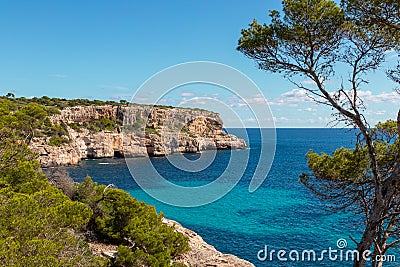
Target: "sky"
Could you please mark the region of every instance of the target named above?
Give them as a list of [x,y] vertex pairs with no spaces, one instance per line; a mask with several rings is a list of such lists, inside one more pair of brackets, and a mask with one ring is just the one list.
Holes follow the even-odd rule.
[[[100,0],[72,1],[55,1],[51,0],[23,1],[0,1],[0,30],[2,40],[0,44],[0,96],[12,92],[18,97],[44,96],[67,98],[83,98],[107,100],[130,100],[135,93],[150,77],[168,67],[192,61],[207,61],[221,63],[236,69],[245,75],[257,85],[260,92],[251,96],[247,101],[268,103],[276,127],[327,127],[332,120],[330,108],[312,102],[298,89],[279,74],[272,74],[258,69],[254,62],[236,50],[237,42],[241,31],[255,18],[260,22],[268,22],[268,10],[281,8],[281,2],[274,0],[204,0],[200,1],[190,0],[153,1],[131,0],[106,1]],[[213,110],[210,99],[214,99],[234,112],[215,111],[220,112],[227,128],[237,126],[238,118],[249,128],[257,125],[249,112],[243,109],[238,97],[219,87],[205,84],[194,84],[181,87],[160,99],[161,104],[190,106]],[[361,91],[367,107],[366,114],[371,123],[394,118],[400,105],[400,97],[392,92],[396,85],[390,82],[381,71],[367,77],[372,81]],[[395,53],[388,53],[389,63],[398,59]],[[340,85],[340,78],[329,82],[332,88]],[[234,118],[233,113],[240,114]]]

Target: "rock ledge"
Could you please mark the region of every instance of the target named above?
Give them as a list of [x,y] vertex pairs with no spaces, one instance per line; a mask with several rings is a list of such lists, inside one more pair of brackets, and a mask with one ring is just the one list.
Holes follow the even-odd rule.
[[192,250],[176,259],[175,260],[184,264],[188,266],[197,267],[213,266],[218,267],[252,267],[256,266],[247,261],[230,254],[224,254],[218,251],[211,245],[207,243],[195,232],[183,227],[182,225],[175,221],[163,218],[163,222],[170,226],[175,228],[176,231],[184,234],[189,237],[189,243]]

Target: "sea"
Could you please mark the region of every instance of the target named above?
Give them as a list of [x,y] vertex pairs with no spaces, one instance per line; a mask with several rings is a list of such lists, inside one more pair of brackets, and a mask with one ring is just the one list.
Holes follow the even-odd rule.
[[[213,157],[213,161],[206,169],[196,172],[185,171],[173,165],[167,157],[142,158],[130,159],[131,163],[145,175],[149,160],[158,173],[172,183],[188,187],[208,184],[217,179],[223,172],[232,157],[248,157],[247,166],[239,181],[230,192],[221,198],[209,204],[196,207],[177,207],[158,200],[144,191],[134,180],[125,159],[100,159],[83,161],[77,166],[66,168],[75,181],[82,181],[88,174],[95,181],[102,184],[113,184],[118,188],[125,190],[138,199],[156,207],[158,212],[163,212],[166,218],[178,221],[185,227],[197,232],[207,242],[223,253],[233,254],[251,262],[256,266],[352,266],[352,256],[350,251],[355,249],[356,245],[354,241],[360,238],[364,227],[362,219],[359,215],[329,209],[329,202],[318,198],[298,180],[301,173],[308,173],[306,154],[309,150],[320,153],[330,153],[340,147],[354,147],[356,142],[356,132],[348,129],[328,128],[280,128],[276,130],[276,149],[272,165],[264,181],[256,191],[249,193],[249,184],[258,165],[263,163],[259,159],[263,143],[269,140],[263,140],[260,129],[250,128],[246,130],[247,136],[248,154],[241,151],[218,150]],[[199,158],[199,154],[184,154],[185,159],[194,161]],[[229,128],[229,132],[242,136],[244,132]],[[397,266],[396,262],[385,262],[383,266]],[[163,190],[162,186],[152,190]],[[392,251],[395,255],[398,251]]]

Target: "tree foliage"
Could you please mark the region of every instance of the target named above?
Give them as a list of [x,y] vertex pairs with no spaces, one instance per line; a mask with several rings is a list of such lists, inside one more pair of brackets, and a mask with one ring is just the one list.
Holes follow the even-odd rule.
[[363,26],[376,27],[378,31],[386,31],[386,34],[390,36],[398,36],[399,33],[395,31],[400,29],[400,3],[396,0],[387,0],[383,1],[379,0],[366,0],[362,1],[354,0],[342,0],[342,5],[346,11],[349,16],[354,22]]
[[35,103],[47,107],[52,107],[58,109],[63,109],[67,107],[98,105],[96,106],[110,105],[114,105],[119,106],[129,104],[125,101],[120,102],[110,101],[93,100],[85,99],[75,99],[55,98],[51,98],[47,96],[39,97],[35,97],[29,98],[21,97],[15,98],[14,94],[9,95],[10,93],[5,96],[0,97],[0,99],[10,99],[15,103],[19,105],[26,105],[31,103]]
[[[367,0],[363,1],[355,0],[342,0],[342,5],[353,22],[364,27],[368,27],[373,30],[374,33],[382,36],[387,39],[392,39],[393,45],[392,49],[399,51],[400,39],[400,3],[396,0],[388,0],[384,1],[376,0]],[[388,77],[398,83],[400,83],[400,63],[398,63],[397,67],[387,71]]]
[[0,213],[8,216],[0,216],[0,228],[1,226],[0,243],[1,248],[0,258],[3,266],[79,266],[96,266],[99,262],[92,256],[90,251],[85,243],[74,235],[71,231],[78,230],[88,222],[92,211],[84,205],[72,201],[58,190],[47,184],[33,194],[19,193],[14,192],[9,188],[5,188],[0,191]]
[[283,72],[287,77],[291,77],[296,74],[314,75],[309,70],[313,70],[317,76],[326,79],[333,73],[332,64],[337,58],[336,52],[338,51],[341,38],[339,30],[344,20],[344,15],[340,8],[332,1],[284,1],[284,5],[283,9],[285,16],[281,17],[278,11],[271,11],[270,15],[272,23],[269,25],[260,25],[255,19],[249,26],[251,27],[242,30],[242,36],[239,41],[238,50],[256,61],[260,69],[264,69],[276,72]]
[[[117,244],[123,244],[119,249],[118,255],[127,261],[132,263],[131,258],[136,262],[140,259],[141,264],[128,266],[168,266],[173,258],[179,254],[186,252],[189,248],[187,238],[166,225],[162,223],[163,214],[157,214],[155,208],[133,198],[126,192],[121,190],[107,187],[103,185],[98,185],[92,181],[90,177],[87,177],[84,182],[78,185],[76,191],[75,199],[90,206],[94,211],[89,227],[103,239],[107,239]],[[120,257],[116,262],[123,261]],[[130,251],[126,251],[128,247]]]
[[35,160],[37,155],[29,150],[28,145],[37,128],[43,124],[45,117],[50,114],[48,109],[35,103],[19,106],[5,99],[1,99],[0,118],[0,233],[0,260],[3,266],[100,266],[105,262],[93,256],[86,243],[73,233],[84,228],[91,217],[92,210],[80,202],[74,202],[59,190],[49,184],[45,175],[40,172],[40,164]]

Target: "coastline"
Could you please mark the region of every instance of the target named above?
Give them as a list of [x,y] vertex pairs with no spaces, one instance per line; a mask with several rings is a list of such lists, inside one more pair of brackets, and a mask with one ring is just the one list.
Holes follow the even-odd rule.
[[185,264],[186,266],[199,267],[209,266],[228,267],[255,267],[255,265],[243,259],[241,259],[234,255],[230,254],[224,254],[215,249],[215,247],[205,242],[202,237],[195,232],[184,227],[179,223],[173,220],[163,218],[163,223],[175,228],[175,231],[179,232],[189,237],[189,244],[192,250],[180,256],[174,260]]
[[[174,228],[176,232],[180,232],[181,233],[189,238],[190,251],[175,258],[174,260],[183,264],[186,266],[195,267],[213,266],[218,267],[255,267],[255,265],[232,254],[225,254],[215,249],[215,247],[205,242],[202,237],[195,232],[182,226],[181,224],[173,220],[163,218],[162,221],[169,226]],[[89,242],[89,247],[93,254],[99,256],[110,258],[114,258],[117,251],[117,246],[113,245],[95,242]]]
[[164,156],[176,153],[195,153],[207,150],[214,150],[245,149],[247,146],[244,140],[234,135],[226,133],[223,129],[223,122],[218,113],[204,110],[162,107],[151,107],[136,105],[125,107],[112,105],[92,106],[80,106],[66,107],[48,118],[48,124],[55,129],[58,129],[55,134],[48,133],[42,130],[34,137],[29,145],[32,150],[39,154],[39,161],[43,167],[67,166],[78,165],[81,160],[88,159],[113,158],[155,157]]

